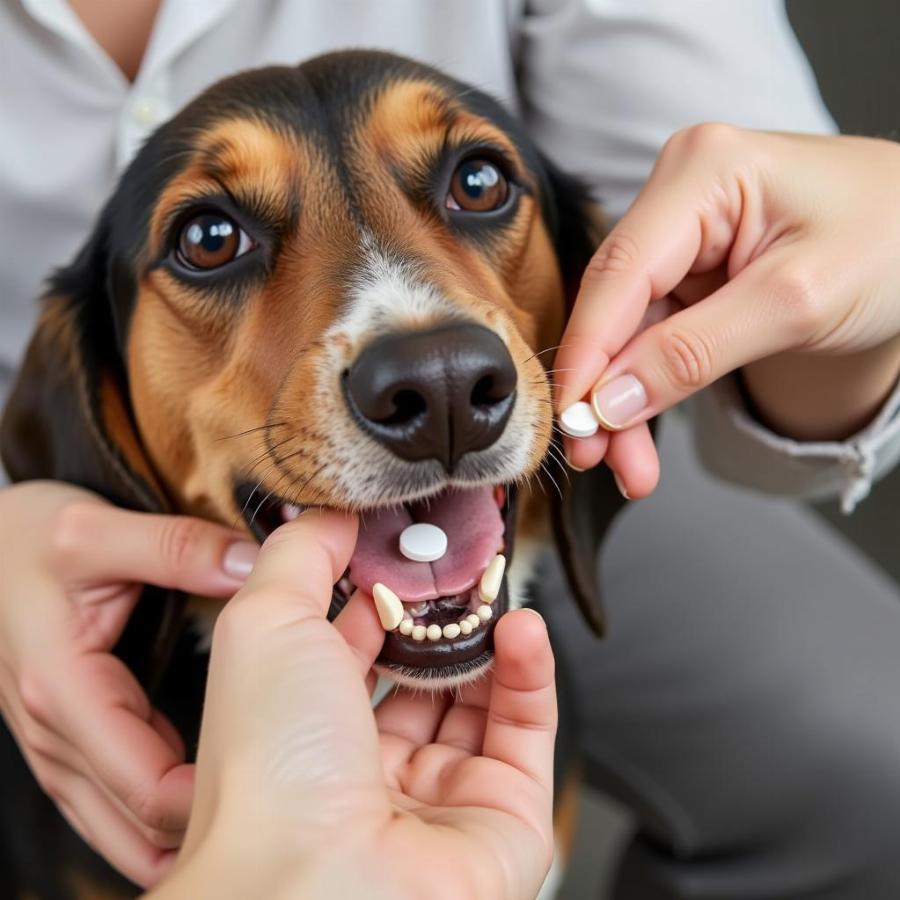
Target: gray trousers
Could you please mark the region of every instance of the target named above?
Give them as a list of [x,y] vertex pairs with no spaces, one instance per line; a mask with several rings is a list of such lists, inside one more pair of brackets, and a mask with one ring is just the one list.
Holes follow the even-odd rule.
[[764,498],[710,480],[693,461],[684,422],[669,420],[663,427],[661,488],[652,498],[633,504],[616,524],[599,562],[610,624],[610,637],[599,642],[586,633],[555,569],[550,565],[536,588],[538,606],[547,618],[574,697],[577,738],[589,782],[626,802],[635,812],[639,829],[620,864],[613,896],[618,900],[677,898],[739,900],[898,900],[900,896],[900,592],[839,535],[797,504]]

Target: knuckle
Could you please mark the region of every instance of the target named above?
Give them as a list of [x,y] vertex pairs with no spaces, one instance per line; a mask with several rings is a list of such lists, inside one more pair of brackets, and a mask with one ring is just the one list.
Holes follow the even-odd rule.
[[203,527],[201,523],[194,519],[173,517],[165,521],[161,528],[159,536],[159,552],[162,560],[174,575],[178,575],[188,571],[202,541]]
[[99,505],[87,502],[74,502],[65,505],[55,513],[49,529],[49,544],[51,560],[64,567],[81,556],[85,543],[93,531]]
[[683,393],[690,393],[706,385],[711,380],[713,371],[713,349],[711,343],[700,333],[686,330],[682,328],[673,328],[664,334],[661,341],[661,357],[666,374],[671,385],[677,390]]
[[40,787],[47,796],[55,803],[65,799],[64,790],[64,782],[57,769],[53,766],[49,766],[37,764],[31,764],[32,772]]
[[812,270],[802,265],[795,263],[790,266],[782,267],[774,278],[772,284],[772,298],[781,317],[786,320],[792,338],[800,341],[807,338],[819,328],[823,320],[823,305],[820,292],[817,287],[815,274]]
[[592,257],[584,273],[583,280],[587,282],[599,280],[609,275],[616,275],[625,273],[635,268],[638,264],[640,257],[639,245],[636,239],[629,233],[623,230],[617,230],[612,233]]
[[40,725],[46,725],[52,716],[53,706],[51,698],[51,693],[47,686],[46,679],[36,672],[27,671],[22,673],[19,679],[19,693],[23,709],[28,717]]
[[154,790],[146,787],[140,787],[127,799],[127,805],[141,824],[143,832],[149,837],[154,832],[162,833],[174,830],[184,825],[173,821],[173,816],[161,807],[158,796]]
[[666,143],[662,151],[664,155],[692,156],[715,156],[732,151],[739,135],[740,129],[732,125],[720,122],[704,122],[681,129],[673,134]]

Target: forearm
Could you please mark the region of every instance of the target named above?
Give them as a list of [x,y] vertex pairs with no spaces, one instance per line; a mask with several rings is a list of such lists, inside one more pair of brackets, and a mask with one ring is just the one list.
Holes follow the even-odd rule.
[[877,347],[851,355],[825,355],[797,353],[784,353],[747,365],[741,370],[745,386],[759,418],[775,432],[800,441],[823,441],[842,440],[856,433],[872,420],[900,377],[900,336]]

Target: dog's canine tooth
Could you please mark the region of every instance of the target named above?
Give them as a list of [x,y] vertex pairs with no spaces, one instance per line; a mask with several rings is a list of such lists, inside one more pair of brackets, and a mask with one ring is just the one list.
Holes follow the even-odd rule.
[[442,630],[442,633],[445,638],[452,639],[458,637],[461,632],[460,626],[456,623],[445,624]]
[[477,616],[480,621],[485,622],[492,618],[493,612],[489,605],[484,604],[484,605],[479,606],[476,612]]
[[479,595],[481,600],[486,604],[490,604],[494,602],[499,594],[506,565],[506,558],[501,554],[497,554],[485,571],[482,576],[479,585]]
[[373,587],[373,598],[378,616],[385,631],[394,631],[401,623],[404,616],[404,610],[402,602],[392,590],[382,583],[375,583]]
[[415,625],[411,633],[411,637],[416,641],[424,641],[426,637],[426,633],[427,629],[424,625]]
[[405,636],[410,636],[412,633],[415,626],[413,620],[410,618],[405,618],[400,623],[398,629],[401,634]]
[[471,622],[469,622],[467,618],[460,620],[458,624],[461,634],[465,636],[469,635],[473,630],[473,626]]
[[426,637],[431,641],[436,641],[440,639],[442,635],[442,630],[440,626],[436,624],[430,624],[426,630]]

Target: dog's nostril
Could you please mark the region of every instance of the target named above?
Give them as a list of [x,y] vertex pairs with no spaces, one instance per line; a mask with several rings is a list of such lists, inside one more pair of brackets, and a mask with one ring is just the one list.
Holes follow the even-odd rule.
[[378,424],[387,426],[394,425],[403,425],[413,421],[425,413],[428,405],[422,395],[413,390],[405,389],[396,393],[392,399],[394,410],[389,416],[376,420]]
[[475,384],[471,392],[470,399],[471,404],[476,407],[490,407],[502,402],[509,397],[513,389],[502,383],[504,379],[499,379],[492,373],[479,379]]

